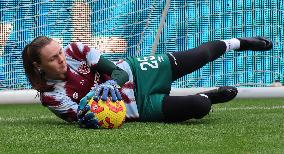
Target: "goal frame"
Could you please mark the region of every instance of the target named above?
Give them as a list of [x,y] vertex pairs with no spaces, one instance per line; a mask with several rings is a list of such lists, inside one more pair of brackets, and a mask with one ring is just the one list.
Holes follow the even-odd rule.
[[[38,94],[36,90],[5,90],[0,92],[0,104],[27,104],[40,103],[40,99]],[[238,94],[236,98],[266,98],[284,98],[284,87],[239,87],[238,90]],[[215,87],[211,87],[209,88],[172,88],[170,94],[172,96],[181,96],[192,95],[200,92],[214,89]]]

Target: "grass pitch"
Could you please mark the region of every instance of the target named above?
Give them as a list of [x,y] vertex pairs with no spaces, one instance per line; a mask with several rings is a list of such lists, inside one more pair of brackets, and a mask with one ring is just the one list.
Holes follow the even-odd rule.
[[38,104],[20,105],[0,105],[0,153],[99,153],[199,153],[274,153],[284,153],[284,99],[240,99],[224,104],[213,105],[213,110],[209,115],[200,120],[191,120],[181,123],[170,124],[160,123],[141,123],[137,122],[125,123],[122,129],[105,130],[107,129],[94,130],[80,129],[76,124],[69,124],[58,118],[54,115],[46,108]]

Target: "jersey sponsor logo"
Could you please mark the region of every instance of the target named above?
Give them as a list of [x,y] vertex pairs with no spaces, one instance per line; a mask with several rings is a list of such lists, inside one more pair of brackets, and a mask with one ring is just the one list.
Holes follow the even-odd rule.
[[86,64],[85,60],[84,62],[83,60],[78,68],[78,72],[80,73],[83,74],[87,75],[86,74],[90,73],[90,67]]
[[78,93],[76,92],[74,92],[72,97],[75,99],[78,99]]

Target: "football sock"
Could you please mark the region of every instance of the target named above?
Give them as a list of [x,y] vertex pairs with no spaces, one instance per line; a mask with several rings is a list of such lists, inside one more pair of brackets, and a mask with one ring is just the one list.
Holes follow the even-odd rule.
[[224,40],[220,40],[226,43],[226,51],[235,50],[239,49],[240,47],[240,40],[239,40],[235,38],[231,38],[233,39]]

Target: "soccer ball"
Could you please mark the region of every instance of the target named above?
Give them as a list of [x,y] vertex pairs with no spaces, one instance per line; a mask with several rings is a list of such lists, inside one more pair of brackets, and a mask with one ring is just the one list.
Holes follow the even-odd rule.
[[94,113],[98,120],[98,124],[100,127],[101,128],[106,128],[110,129],[115,128],[120,128],[123,124],[125,120],[126,116],[126,107],[123,101],[122,100],[120,101],[112,102],[109,97],[107,101],[102,101],[101,98],[98,102],[92,99],[87,103],[89,104],[91,109],[89,110]]

